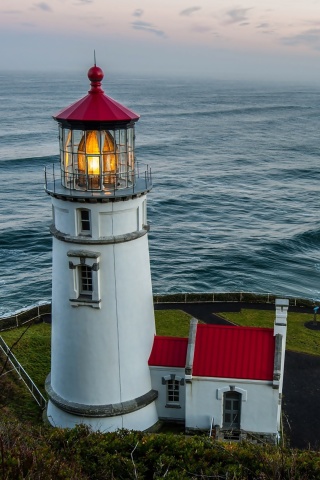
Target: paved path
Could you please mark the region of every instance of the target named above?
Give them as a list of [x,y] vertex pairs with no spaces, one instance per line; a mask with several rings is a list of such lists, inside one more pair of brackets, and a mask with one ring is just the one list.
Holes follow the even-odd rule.
[[[311,355],[303,354],[286,351],[283,397],[283,414],[285,432],[291,447],[304,449],[307,448],[316,449],[320,448],[320,417],[318,403],[320,406],[320,357]],[[198,319],[210,324],[222,324],[227,325],[231,323],[214,314],[221,312],[238,311],[242,308],[248,308],[264,310],[274,310],[276,306],[269,304],[249,304],[234,302],[217,302],[213,303],[195,303],[183,304],[179,303],[165,304],[155,304],[155,310],[174,309],[179,309],[188,313]],[[290,305],[289,310],[313,314],[312,308],[291,307]]]

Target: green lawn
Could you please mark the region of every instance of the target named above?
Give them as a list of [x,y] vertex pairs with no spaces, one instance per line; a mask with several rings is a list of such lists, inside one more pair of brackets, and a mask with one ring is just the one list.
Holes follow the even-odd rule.
[[[303,325],[307,322],[313,320],[313,314],[299,313],[289,312],[288,317],[287,346],[286,348],[293,351],[306,353],[314,355],[320,355],[320,330],[316,331],[308,329]],[[273,311],[243,309],[239,312],[225,312],[219,313],[220,316],[238,325],[245,326],[252,326],[273,328],[275,316],[275,312]]]
[[23,332],[25,332],[17,344],[13,346],[12,352],[24,368],[43,394],[45,394],[44,383],[46,377],[50,371],[51,337],[51,325],[44,323],[32,325],[28,330],[26,326],[6,331],[0,333],[2,337],[10,348],[19,338]]
[[156,331],[157,335],[168,336],[189,337],[189,326],[191,317],[192,316],[180,310],[164,310],[160,311],[155,311]]

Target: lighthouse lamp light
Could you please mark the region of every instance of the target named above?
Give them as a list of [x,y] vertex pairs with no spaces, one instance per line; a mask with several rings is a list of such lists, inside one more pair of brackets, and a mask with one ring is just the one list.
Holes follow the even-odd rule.
[[78,190],[112,190],[122,188],[126,188],[134,183],[134,132],[133,127],[110,130],[81,130],[61,128],[60,136],[61,154],[61,164],[62,184],[66,187]]

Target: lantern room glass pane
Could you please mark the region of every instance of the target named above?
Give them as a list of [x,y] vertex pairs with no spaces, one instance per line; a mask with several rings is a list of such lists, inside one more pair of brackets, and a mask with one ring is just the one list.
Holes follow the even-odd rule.
[[126,152],[127,150],[127,130],[120,130],[119,133],[119,137],[118,148],[120,153]]
[[63,128],[61,126],[59,131],[62,185],[68,188],[82,190],[112,190],[132,186],[134,182],[134,128],[125,126],[124,128],[101,130],[83,130]]

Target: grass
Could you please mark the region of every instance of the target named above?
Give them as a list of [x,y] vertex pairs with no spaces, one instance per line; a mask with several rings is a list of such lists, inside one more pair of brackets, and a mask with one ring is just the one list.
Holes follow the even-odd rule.
[[0,423],[14,420],[30,422],[33,424],[42,424],[42,411],[37,404],[31,395],[31,394],[23,382],[18,376],[16,372],[12,370],[11,366],[9,364],[3,371],[4,356],[0,356],[0,383]]
[[164,336],[184,337],[188,337],[189,333],[189,326],[191,317],[192,316],[180,310],[161,310],[155,311],[156,331],[157,335]]
[[[320,330],[318,331],[308,329],[303,325],[307,322],[313,320],[313,314],[303,313],[288,312],[288,320],[287,343],[286,347],[288,350],[315,355],[320,355]],[[273,311],[256,310],[248,309],[243,309],[239,312],[222,312],[218,314],[228,320],[238,325],[245,326],[268,327],[273,329],[275,314]]]
[[[50,370],[51,334],[51,328],[49,324],[42,323],[33,325],[21,327],[7,331],[1,332],[1,335],[9,347],[13,347],[12,352],[41,391],[44,396],[46,396],[44,386],[45,379]],[[0,418],[7,419],[11,416],[15,417],[20,421],[29,421],[33,423],[42,423],[42,411],[21,379],[17,380],[19,375],[13,371],[0,378],[0,388],[5,393],[0,405],[8,405],[0,409]],[[3,359],[0,366],[0,372],[2,369]],[[10,363],[8,365],[7,370],[11,369]],[[18,339],[18,344],[14,344]],[[10,398],[10,402],[5,400]]]
[[17,344],[13,347],[12,351],[13,353],[35,383],[43,394],[45,394],[44,383],[46,377],[50,371],[51,339],[51,326],[45,323],[42,323],[33,325],[29,328],[25,326],[0,333],[2,337],[10,348],[20,337],[20,339]]

